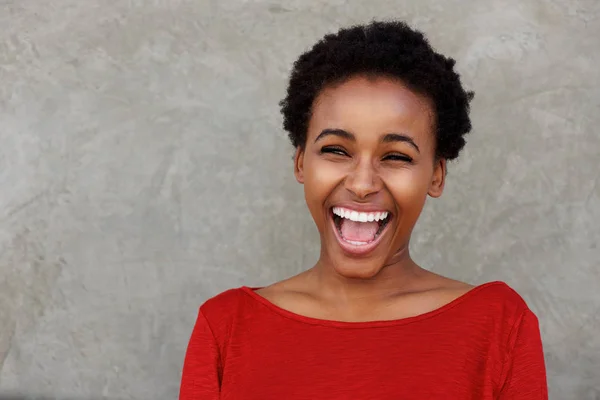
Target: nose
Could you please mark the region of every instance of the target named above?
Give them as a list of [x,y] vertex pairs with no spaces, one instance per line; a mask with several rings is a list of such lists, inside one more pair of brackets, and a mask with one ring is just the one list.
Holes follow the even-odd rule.
[[382,189],[383,183],[377,172],[374,168],[370,161],[365,160],[364,162],[359,162],[347,176],[344,183],[345,188],[354,194],[358,199],[364,199],[370,195],[378,192]]

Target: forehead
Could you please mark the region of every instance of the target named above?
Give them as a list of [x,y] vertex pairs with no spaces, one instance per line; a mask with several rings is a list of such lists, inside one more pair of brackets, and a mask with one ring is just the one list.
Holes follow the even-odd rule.
[[316,130],[327,128],[337,128],[350,130],[358,136],[362,134],[375,134],[379,135],[397,131],[410,134],[416,138],[422,136],[421,140],[429,140],[432,135],[435,118],[432,102],[427,98],[413,91],[399,81],[386,78],[377,78],[355,77],[335,86],[324,89],[315,100],[313,107],[311,120],[309,126],[309,137],[316,134]]

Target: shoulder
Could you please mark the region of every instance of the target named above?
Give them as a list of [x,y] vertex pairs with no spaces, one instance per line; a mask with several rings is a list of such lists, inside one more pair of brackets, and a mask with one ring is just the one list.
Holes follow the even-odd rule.
[[464,296],[465,303],[470,304],[466,308],[473,317],[490,322],[499,330],[508,333],[514,330],[514,328],[519,326],[524,318],[537,320],[537,318],[521,295],[507,283],[500,281],[493,281],[475,287]]
[[236,288],[231,288],[217,294],[209,298],[200,306],[200,310],[202,313],[209,321],[218,318],[224,314],[230,314],[239,308],[244,302],[246,295],[245,291],[248,290],[244,287],[238,287]]
[[504,309],[510,310],[520,314],[529,308],[523,297],[514,289],[506,283],[502,281],[492,281],[474,287],[471,291],[478,299],[483,300],[487,306],[500,307]]
[[226,290],[206,300],[200,307],[200,314],[205,320],[216,337],[226,335],[234,321],[241,315],[247,312],[250,297],[246,292],[251,289],[244,287],[239,287]]

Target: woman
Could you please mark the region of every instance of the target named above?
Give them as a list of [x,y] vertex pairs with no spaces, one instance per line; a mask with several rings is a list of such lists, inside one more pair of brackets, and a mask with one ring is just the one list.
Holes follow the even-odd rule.
[[547,399],[546,374],[538,322],[521,297],[503,282],[491,282],[475,287],[432,273],[418,266],[409,255],[409,239],[428,195],[437,199],[443,191],[448,161],[457,158],[465,143],[464,137],[471,129],[468,104],[473,95],[463,89],[453,61],[435,52],[422,34],[399,22],[375,22],[326,36],[295,62],[286,97],[281,103],[284,125],[296,150],[294,161],[295,178],[304,186],[306,202],[320,234],[321,256],[314,267],[296,276],[264,288],[239,287],[220,294],[202,304],[186,353],[180,392],[180,400],[231,399]]

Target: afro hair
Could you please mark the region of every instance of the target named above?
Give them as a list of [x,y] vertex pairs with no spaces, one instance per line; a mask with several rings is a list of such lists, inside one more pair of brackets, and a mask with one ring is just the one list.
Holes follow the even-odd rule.
[[436,114],[436,157],[451,160],[457,158],[465,143],[464,135],[470,132],[469,104],[475,93],[465,91],[461,84],[459,74],[454,71],[455,60],[444,56],[434,51],[425,36],[420,32],[399,21],[374,21],[366,25],[357,25],[341,29],[336,34],[327,34],[309,50],[301,55],[293,65],[285,98],[280,103],[283,125],[292,143],[296,148],[305,146],[311,111],[315,99],[324,88],[340,83],[354,76],[384,77],[399,80],[416,92],[432,100]]

